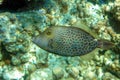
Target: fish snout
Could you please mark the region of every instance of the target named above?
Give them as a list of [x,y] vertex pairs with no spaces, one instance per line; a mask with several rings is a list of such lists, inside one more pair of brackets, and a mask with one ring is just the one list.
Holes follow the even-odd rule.
[[42,36],[36,36],[38,37],[33,37],[32,42],[38,46],[44,49],[47,49],[48,45],[48,39],[46,37]]

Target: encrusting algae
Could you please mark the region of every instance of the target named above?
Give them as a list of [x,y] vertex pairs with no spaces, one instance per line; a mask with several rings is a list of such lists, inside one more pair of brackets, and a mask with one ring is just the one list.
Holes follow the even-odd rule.
[[78,56],[86,54],[92,51],[96,48],[99,48],[108,49],[114,46],[115,45],[111,42],[107,40],[100,40],[95,38],[90,34],[84,30],[81,29],[76,27],[70,26],[71,27],[61,26],[57,26],[55,27],[50,27],[43,32],[38,36],[33,38],[33,43],[34,43],[43,49],[49,52],[55,53],[55,54],[63,56]]

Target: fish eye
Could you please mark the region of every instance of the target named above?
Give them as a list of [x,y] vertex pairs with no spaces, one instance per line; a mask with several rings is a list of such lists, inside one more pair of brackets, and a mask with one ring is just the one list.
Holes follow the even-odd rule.
[[51,35],[51,31],[47,31],[46,33],[47,35]]

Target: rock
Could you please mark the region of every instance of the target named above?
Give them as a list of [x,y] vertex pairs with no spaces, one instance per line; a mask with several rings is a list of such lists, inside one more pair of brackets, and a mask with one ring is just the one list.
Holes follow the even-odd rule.
[[115,18],[119,21],[120,21],[120,0],[115,0],[114,5],[114,12],[113,10]]
[[75,67],[73,67],[67,70],[71,77],[76,78],[79,76],[79,69]]
[[15,79],[19,80],[23,80],[23,76],[26,74],[24,73],[23,72],[18,70],[15,68],[14,69],[9,71],[5,71],[3,74],[3,79],[6,80],[17,80]]
[[119,80],[119,79],[110,73],[108,72],[106,72],[103,77],[103,80]]
[[20,57],[21,62],[24,63],[29,62],[33,62],[34,64],[34,60],[36,60],[35,56],[33,56],[33,55],[29,53],[26,53]]
[[117,61],[113,62],[112,63],[107,65],[108,66],[105,66],[107,71],[111,73],[115,76],[119,78],[120,78],[120,63],[118,61],[116,62]]
[[20,59],[15,56],[12,56],[12,57],[11,61],[13,65],[20,65],[21,62]]
[[14,54],[19,53],[24,53],[28,51],[29,49],[29,40],[28,40],[29,38],[27,33],[23,31],[23,30],[20,23],[18,21],[16,15],[9,13],[5,12],[7,13],[1,13],[0,16],[0,25],[1,23],[0,28],[0,40],[1,38],[0,42],[4,44],[3,45],[7,52],[14,53]]
[[58,80],[62,78],[64,76],[64,72],[62,68],[60,67],[55,67],[55,69],[54,67],[52,72],[53,74],[53,78],[54,80]]
[[30,73],[34,72],[37,68],[36,67],[34,64],[30,63],[29,63],[27,68],[29,72]]
[[29,80],[53,80],[52,77],[52,73],[50,69],[37,69],[36,71],[32,73],[29,77]]
[[65,79],[61,79],[64,80],[76,80],[73,78],[67,78]]
[[86,79],[91,80],[97,80],[97,74],[96,76],[95,72],[90,71],[88,72],[87,72],[86,76],[84,76]]

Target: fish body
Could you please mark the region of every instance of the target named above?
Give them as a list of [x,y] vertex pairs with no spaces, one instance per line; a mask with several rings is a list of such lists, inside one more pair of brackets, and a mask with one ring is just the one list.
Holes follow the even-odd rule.
[[[43,32],[39,35],[33,38],[33,43],[34,43],[43,49],[47,51],[58,55],[65,56],[78,56],[83,55],[89,53],[95,49],[95,48],[100,47],[101,47],[102,44],[102,47],[106,45],[103,45],[104,41],[102,40],[98,40],[92,36],[92,35],[85,31],[79,28],[70,26],[70,27],[61,26],[57,26],[55,27],[50,27]],[[109,44],[109,42],[105,41],[105,42]]]

